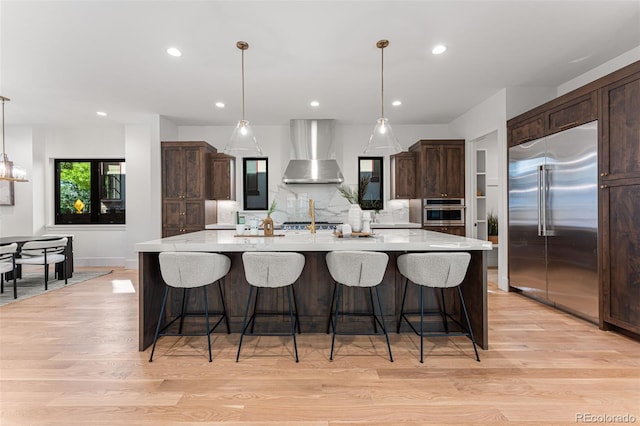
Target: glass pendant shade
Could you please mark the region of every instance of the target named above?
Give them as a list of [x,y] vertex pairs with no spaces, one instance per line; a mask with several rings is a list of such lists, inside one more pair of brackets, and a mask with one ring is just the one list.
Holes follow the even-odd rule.
[[381,40],[376,43],[376,47],[380,48],[381,54],[381,118],[378,119],[371,135],[368,143],[363,153],[364,155],[379,156],[383,156],[395,154],[402,151],[401,146],[393,133],[389,120],[384,115],[384,50],[389,44],[389,40]]
[[240,120],[235,128],[229,141],[223,152],[225,153],[240,157],[265,156],[259,146],[251,128],[248,120]]
[[14,164],[9,159],[6,153],[5,146],[5,142],[4,109],[5,101],[9,101],[10,99],[3,96],[0,96],[2,103],[2,153],[0,159],[0,181],[24,182],[28,182],[26,170],[22,167]]
[[264,156],[264,155],[253,133],[248,120],[245,120],[244,87],[244,51],[249,48],[249,43],[239,40],[236,44],[237,48],[241,50],[242,54],[242,116],[235,128],[228,143],[222,151],[226,154],[241,157]]
[[365,155],[378,156],[382,156],[391,155],[402,151],[402,148],[394,135],[390,124],[387,118],[382,117],[378,119],[364,152]]

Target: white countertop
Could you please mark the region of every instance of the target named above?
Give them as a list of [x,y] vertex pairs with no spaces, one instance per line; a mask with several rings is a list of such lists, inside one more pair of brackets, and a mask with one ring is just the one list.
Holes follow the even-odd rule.
[[315,234],[305,231],[290,231],[276,230],[275,233],[285,235],[281,237],[235,237],[235,230],[207,230],[139,243],[135,246],[136,252],[187,251],[234,252],[255,251],[300,251],[321,252],[339,250],[411,251],[431,251],[492,250],[492,243],[486,241],[418,229],[378,229],[372,237],[339,238],[330,231],[319,231]]
[[[371,226],[372,229],[418,229],[422,228],[422,224],[418,223],[413,223],[407,222],[405,223],[372,223]],[[205,226],[205,230],[230,230],[235,229],[235,224],[209,224]]]

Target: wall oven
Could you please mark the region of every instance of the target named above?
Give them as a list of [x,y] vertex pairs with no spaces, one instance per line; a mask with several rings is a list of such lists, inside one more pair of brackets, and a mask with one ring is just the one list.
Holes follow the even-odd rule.
[[423,226],[465,226],[465,203],[463,198],[430,198],[428,199],[423,199]]

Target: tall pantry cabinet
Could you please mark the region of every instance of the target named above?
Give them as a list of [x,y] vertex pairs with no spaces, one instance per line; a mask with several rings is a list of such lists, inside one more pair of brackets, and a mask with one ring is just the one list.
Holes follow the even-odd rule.
[[601,258],[602,277],[601,298],[601,323],[605,329],[612,325],[640,335],[640,62],[637,62],[634,73],[600,88],[600,145],[599,170],[600,174]]
[[175,235],[203,230],[207,222],[215,222],[215,207],[207,205],[210,181],[208,162],[208,155],[218,152],[214,147],[205,142],[162,142],[161,147],[162,181],[162,238]]

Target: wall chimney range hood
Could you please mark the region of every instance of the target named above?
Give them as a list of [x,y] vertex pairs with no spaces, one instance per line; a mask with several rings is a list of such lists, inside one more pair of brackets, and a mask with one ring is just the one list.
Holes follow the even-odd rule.
[[283,182],[289,184],[312,184],[342,183],[344,178],[335,158],[335,152],[333,136],[334,119],[291,119],[290,124],[291,146],[291,159],[283,176]]

